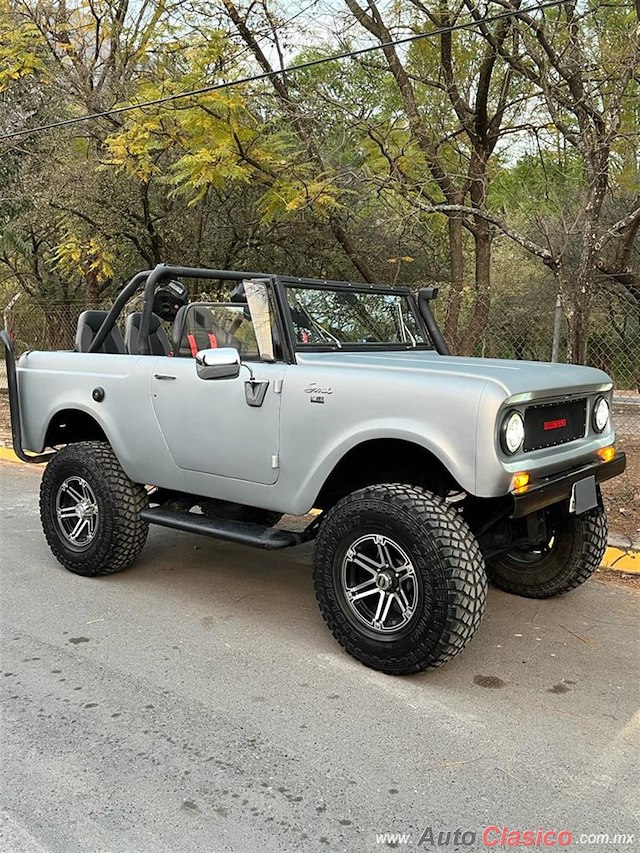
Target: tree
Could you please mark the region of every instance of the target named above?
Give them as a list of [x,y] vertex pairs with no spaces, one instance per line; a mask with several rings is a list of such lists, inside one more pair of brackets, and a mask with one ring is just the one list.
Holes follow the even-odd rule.
[[[230,0],[223,0],[224,7],[230,20],[264,72],[271,74],[270,81],[279,103],[305,151],[306,157],[315,170],[320,181],[332,179],[332,171],[321,148],[317,143],[313,127],[304,108],[304,103],[294,96],[287,76],[274,74],[274,67],[267,57],[247,23],[248,11],[242,14],[237,6]],[[349,231],[348,216],[344,217],[345,208],[338,210],[337,205],[328,220],[329,226],[337,242],[365,281],[373,281],[373,276],[369,265],[358,251]],[[265,0],[262,7],[282,68],[284,62],[282,45],[274,16]]]
[[[532,15],[522,10],[516,19],[517,38],[509,45],[496,39],[495,35],[482,21],[482,16],[472,0],[464,0],[488,43],[520,78],[533,86],[539,100],[539,111],[547,116],[562,140],[579,158],[582,169],[582,192],[573,196],[567,206],[571,211],[560,238],[536,253],[556,274],[570,330],[569,358],[581,362],[586,359],[589,317],[594,290],[600,274],[606,274],[633,288],[638,278],[629,267],[632,249],[640,223],[640,195],[629,196],[626,213],[613,223],[607,221],[605,201],[616,179],[616,158],[621,149],[633,145],[635,162],[631,161],[631,171],[638,187],[638,114],[640,50],[640,6],[636,3],[635,11],[623,3],[580,7],[571,0],[560,7]],[[578,247],[575,259],[571,263],[571,250],[576,243]],[[504,0],[495,0],[505,8],[513,8]]]
[[[439,211],[447,215],[451,272],[451,286],[445,321],[445,335],[460,352],[471,352],[489,317],[491,284],[491,252],[492,230],[485,216],[491,161],[505,132],[505,122],[514,121],[521,101],[514,91],[511,68],[498,61],[500,50],[512,33],[510,19],[502,19],[489,28],[493,38],[483,45],[470,33],[453,34],[448,28],[462,22],[462,9],[442,0],[433,8],[419,0],[411,0],[412,14],[409,24],[414,32],[422,32],[433,26],[439,34],[432,42],[418,43],[410,50],[406,61],[402,60],[397,48],[389,45],[393,35],[378,4],[371,0],[363,7],[355,0],[344,0],[356,20],[383,45],[383,53],[398,88],[412,137],[431,174],[434,189],[413,184],[406,171],[390,153],[390,177],[399,178],[404,192],[424,211]],[[465,252],[463,234],[465,230],[472,236],[474,247],[474,290],[471,317],[466,329],[460,329],[465,273]],[[433,116],[444,111],[446,121],[433,120]]]
[[[7,287],[18,281],[40,303],[97,305],[110,297],[119,279],[163,261],[395,282],[448,281],[442,312],[446,335],[457,352],[482,352],[487,322],[495,328],[499,315],[513,316],[523,328],[527,314],[504,310],[510,289],[503,275],[525,251],[542,264],[537,287],[553,273],[570,323],[570,358],[585,360],[590,313],[597,309],[597,322],[629,328],[593,302],[597,289],[639,295],[638,13],[627,6],[563,3],[560,9],[495,20],[472,1],[413,0],[396,8],[379,0],[346,0],[344,15],[335,19],[335,31],[313,42],[274,0],[249,5],[233,0],[217,5],[154,0],[133,4],[128,0],[25,0],[18,5],[0,0],[0,128],[8,130],[169,95],[261,71],[270,79],[89,121],[1,146],[0,181],[2,188],[0,274]],[[381,51],[292,73],[275,74],[287,64],[326,56],[367,42],[382,46]],[[395,36],[435,31],[434,36],[397,49],[386,43]],[[533,351],[519,331],[510,349]],[[447,32],[447,27],[476,20],[476,29]],[[515,11],[501,0],[488,11]],[[302,48],[290,48],[301,33]]]

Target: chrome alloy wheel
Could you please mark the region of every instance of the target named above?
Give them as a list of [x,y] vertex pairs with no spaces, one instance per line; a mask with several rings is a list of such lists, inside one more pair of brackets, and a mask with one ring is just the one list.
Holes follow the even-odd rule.
[[98,521],[98,509],[96,497],[91,487],[82,477],[74,476],[66,478],[58,489],[56,496],[55,509],[59,530],[64,538],[73,546],[77,548],[84,548],[90,544],[95,537]]
[[378,534],[368,534],[359,538],[350,545],[343,558],[341,570],[342,590],[349,607],[358,619],[369,628],[382,633],[396,632],[406,626],[415,613],[418,597],[418,585],[416,571],[409,557],[402,547],[387,536]]

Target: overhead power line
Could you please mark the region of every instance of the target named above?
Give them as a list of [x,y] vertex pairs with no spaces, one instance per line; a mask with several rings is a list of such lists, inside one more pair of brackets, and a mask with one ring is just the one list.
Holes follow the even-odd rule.
[[439,28],[429,31],[333,55],[312,60],[285,68],[259,73],[234,80],[210,85],[161,97],[151,100],[121,106],[102,111],[15,131],[0,135],[0,141],[40,133],[97,119],[121,114],[148,107],[156,106],[233,87],[256,82],[274,77],[308,69],[332,62],[337,62],[387,48],[394,47],[436,37],[448,33],[475,28],[481,25],[536,12],[562,5],[566,0],[551,0],[546,2],[520,9],[515,9],[485,17],[480,21],[470,21]]

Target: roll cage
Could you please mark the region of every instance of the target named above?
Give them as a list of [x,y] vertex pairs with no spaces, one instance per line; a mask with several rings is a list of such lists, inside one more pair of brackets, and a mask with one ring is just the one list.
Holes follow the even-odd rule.
[[[285,292],[287,286],[379,292],[406,296],[415,312],[417,320],[423,324],[437,352],[442,355],[450,355],[449,350],[430,307],[430,301],[437,296],[438,289],[431,287],[422,288],[416,294],[408,286],[392,287],[374,284],[274,275],[256,272],[233,271],[159,264],[153,270],[140,271],[122,288],[88,348],[89,353],[97,353],[119,318],[126,304],[140,289],[144,287],[144,301],[139,332],[139,354],[150,354],[149,340],[155,288],[163,280],[169,278],[187,278],[239,282],[258,279],[271,285],[274,296],[276,321],[281,343],[282,357],[286,363],[296,363],[296,345],[292,319]],[[35,454],[26,454],[22,446],[21,419],[14,344],[9,329],[0,330],[0,342],[4,346],[9,396],[13,444],[15,452],[22,461],[36,463],[47,462],[57,451]],[[398,348],[381,344],[367,345],[379,350]]]
[[[390,287],[382,285],[274,275],[256,272],[233,271],[159,264],[153,270],[140,271],[122,288],[89,347],[88,352],[97,352],[116,323],[128,301],[142,288],[144,297],[139,333],[139,355],[150,355],[149,338],[155,289],[164,280],[170,278],[184,278],[239,282],[250,280],[262,281],[270,285],[274,296],[276,320],[284,359],[287,363],[295,363],[296,343],[292,320],[286,294],[287,286],[333,290],[352,290],[401,295],[407,298],[418,321],[422,323],[438,354],[448,355],[449,351],[430,307],[430,301],[437,296],[438,288],[423,288],[416,294],[407,286]],[[396,349],[396,345],[370,344],[366,346],[378,349]],[[327,347],[317,347],[321,350]]]

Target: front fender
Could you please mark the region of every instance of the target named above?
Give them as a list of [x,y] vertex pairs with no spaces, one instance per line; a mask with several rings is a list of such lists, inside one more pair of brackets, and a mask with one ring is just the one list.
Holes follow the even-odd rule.
[[[397,439],[414,443],[434,455],[464,490],[475,493],[478,412],[485,385],[473,378],[460,377],[455,385],[410,374],[368,371],[365,379],[364,371],[343,366],[322,369],[316,364],[300,364],[287,375],[281,413],[281,486],[284,493],[291,495],[298,511],[306,511],[313,503],[329,475],[346,453],[364,442],[377,439]],[[312,388],[325,389],[325,393],[309,393]]]
[[299,493],[296,498],[296,504],[312,505],[323,486],[339,462],[352,450],[369,441],[384,439],[394,439],[414,444],[428,451],[440,462],[462,489],[473,492],[475,481],[474,453],[475,445],[468,447],[471,456],[466,462],[453,454],[453,448],[446,446],[444,437],[427,436],[414,425],[398,420],[390,419],[364,425],[357,432],[339,436],[326,450],[326,454],[314,470],[310,472],[300,485]]

